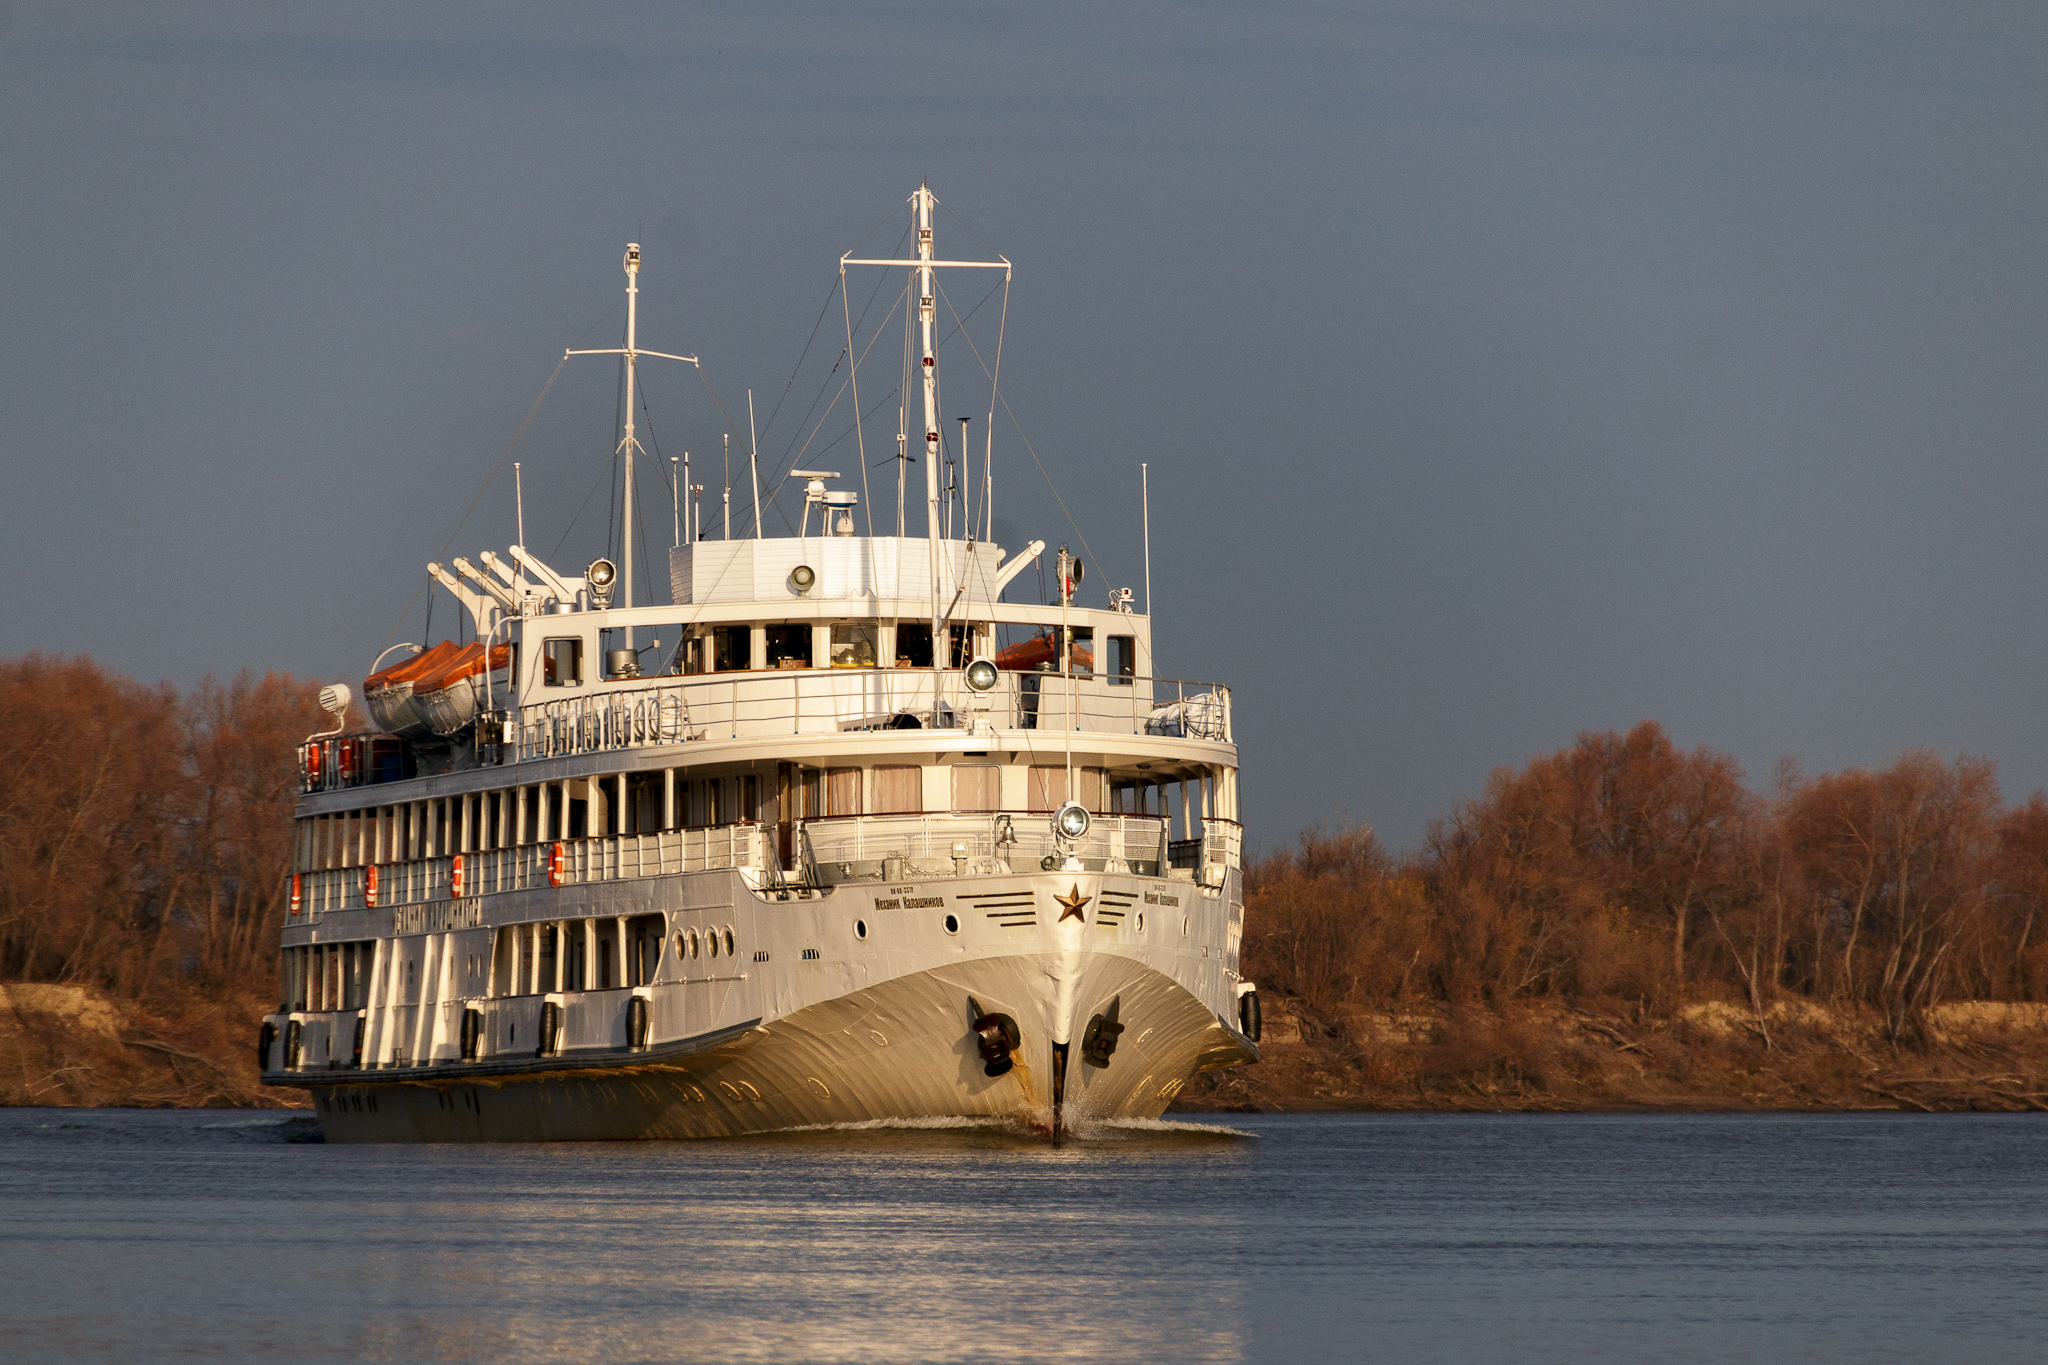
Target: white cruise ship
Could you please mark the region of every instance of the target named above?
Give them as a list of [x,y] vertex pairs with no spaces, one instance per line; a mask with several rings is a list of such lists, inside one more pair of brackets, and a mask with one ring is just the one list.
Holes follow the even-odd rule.
[[[1083,605],[1084,564],[1065,547],[992,545],[992,451],[942,437],[935,335],[942,271],[999,271],[1006,292],[1010,263],[939,259],[928,188],[910,198],[915,255],[839,266],[903,272],[904,414],[923,423],[898,435],[896,535],[878,535],[852,481],[826,470],[790,470],[805,498],[794,536],[763,536],[757,471],[751,534],[701,530],[688,492],[676,498],[668,603],[634,604],[632,546],[571,575],[516,544],[428,571],[466,610],[468,643],[415,647],[365,679],[363,700],[379,732],[314,736],[305,744],[279,1008],[260,1030],[264,1081],[309,1090],[329,1141],[572,1140],[719,1136],[823,1124],[987,1115],[1062,1134],[1095,1122],[1157,1117],[1194,1073],[1257,1060],[1258,996],[1238,972],[1242,919],[1237,763],[1227,688],[1154,676],[1150,620],[1121,589]],[[638,247],[627,248],[627,336],[624,357],[624,526],[633,527],[633,387],[642,361],[695,361],[637,347]],[[922,463],[924,534],[905,534],[901,471]],[[326,700],[345,715],[350,691],[336,686]]]

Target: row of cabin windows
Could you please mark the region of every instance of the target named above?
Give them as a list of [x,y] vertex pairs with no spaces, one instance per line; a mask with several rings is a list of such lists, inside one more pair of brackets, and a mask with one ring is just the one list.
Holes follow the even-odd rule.
[[[921,669],[932,667],[932,636],[930,624],[904,622],[889,627],[875,622],[852,621],[820,626],[804,623],[780,623],[759,627],[760,647],[757,652],[754,625],[721,626],[693,632],[684,639],[671,670],[688,675],[763,670],[878,667],[892,654],[894,668]],[[549,687],[573,687],[585,684],[583,639],[579,637],[547,637],[541,643],[543,685]],[[1070,652],[1062,628],[1053,627],[1039,633],[1051,644],[1048,663],[1036,666],[1058,671],[1063,658],[1075,676],[1092,677],[1096,674],[1094,628],[1073,628]],[[977,652],[992,651],[990,626],[967,624],[947,626],[947,667],[964,667]],[[1109,635],[1106,680],[1113,684],[1129,684],[1135,676],[1136,654],[1134,635]],[[816,646],[822,641],[825,646],[822,665]]]
[[[930,624],[903,622],[890,627],[871,621],[849,621],[820,626],[804,623],[778,623],[761,627],[761,660],[754,662],[754,627],[743,625],[716,627],[692,633],[683,640],[680,671],[686,674],[729,671],[805,669],[818,666],[817,644],[824,644],[823,665],[834,668],[871,668],[880,666],[892,651],[894,668],[929,668],[932,664],[932,636]],[[988,636],[987,625],[959,624],[947,627],[949,667],[964,667]]]
[[[528,786],[305,818],[296,822],[294,868],[303,871],[397,862],[564,839],[843,816],[921,814],[927,809],[926,769],[916,765],[814,768],[784,763],[772,779],[750,774],[697,778],[674,774],[674,797],[668,795],[669,772],[653,771]],[[1023,809],[1033,812],[1054,812],[1071,797],[1097,813],[1123,808],[1127,792],[1109,785],[1101,768],[1074,768],[1071,794],[1064,765],[1029,765],[1024,771]],[[950,811],[961,814],[1003,810],[1003,766],[962,762],[946,767]]]

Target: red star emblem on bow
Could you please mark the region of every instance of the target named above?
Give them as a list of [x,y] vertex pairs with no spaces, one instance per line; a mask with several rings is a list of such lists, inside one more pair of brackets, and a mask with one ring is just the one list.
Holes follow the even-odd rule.
[[1092,897],[1080,895],[1077,882],[1066,896],[1054,896],[1055,901],[1064,907],[1059,923],[1069,918],[1077,918],[1087,923],[1082,909],[1091,901]]

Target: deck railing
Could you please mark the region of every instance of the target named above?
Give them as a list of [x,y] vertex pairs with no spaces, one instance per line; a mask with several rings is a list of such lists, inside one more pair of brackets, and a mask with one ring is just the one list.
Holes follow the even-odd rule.
[[942,876],[962,870],[959,865],[1001,858],[1014,872],[1036,871],[1050,861],[1075,856],[1094,871],[1115,864],[1150,875],[1162,875],[1168,867],[1191,869],[1202,884],[1216,887],[1241,858],[1242,828],[1232,820],[1202,820],[1203,838],[1168,843],[1168,822],[1158,815],[1098,814],[1081,840],[1058,841],[1044,812],[992,812],[828,817],[793,824],[787,871],[777,850],[778,827],[746,824],[566,840],[461,854],[461,895],[454,893],[455,856],[298,873],[298,903],[288,922],[307,923],[337,912],[371,908],[370,882],[376,880],[374,907],[392,909],[397,934],[435,932],[483,924],[480,897],[503,892],[735,868],[757,869],[767,884],[791,885],[878,874],[874,864],[902,858],[902,876]]
[[925,670],[839,669],[754,672],[656,680],[540,702],[518,710],[510,726],[510,741],[486,757],[516,761],[703,740],[908,728],[1182,736],[1228,742],[1232,736],[1229,689],[1218,685],[1163,678],[1110,679],[1106,677],[1004,672],[989,693],[972,692],[957,669],[934,676]]
[[[754,823],[530,844],[461,854],[462,885],[460,898],[453,891],[454,856],[298,873],[300,904],[293,921],[316,919],[328,913],[369,908],[372,869],[376,880],[375,907],[393,909],[400,934],[464,926],[438,920],[434,908],[472,904],[476,897],[514,890],[773,864],[772,832]],[[560,868],[552,866],[556,844],[563,850]]]
[[1046,857],[1064,858],[1069,852],[1085,861],[1107,860],[1156,866],[1163,856],[1166,822],[1161,816],[1096,815],[1083,839],[1062,843],[1053,837],[1048,812],[992,812],[985,814],[868,815],[814,819],[801,826],[810,862],[826,870],[837,864],[863,865],[890,858],[902,858],[923,876],[952,872],[956,860],[1004,859],[1015,870],[1037,870]]

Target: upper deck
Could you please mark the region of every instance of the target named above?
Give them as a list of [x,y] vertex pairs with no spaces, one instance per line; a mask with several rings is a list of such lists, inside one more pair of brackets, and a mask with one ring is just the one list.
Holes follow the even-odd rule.
[[[1160,741],[1197,741],[1187,761],[1234,764],[1230,694],[1226,686],[1153,676],[1148,618],[1129,610],[1001,601],[1003,588],[1034,556],[1036,545],[1004,566],[997,547],[941,541],[937,575],[925,541],[842,536],[700,543],[671,551],[673,603],[640,607],[612,607],[582,579],[564,580],[518,550],[513,558],[537,569],[530,584],[487,554],[497,582],[458,560],[470,583],[457,582],[479,640],[488,641],[500,666],[450,682],[432,707],[370,692],[383,714],[437,716],[439,723],[414,725],[424,762],[370,735],[323,739],[303,767],[305,792],[333,792],[477,770],[641,749],[670,749],[663,763],[694,762],[748,750],[900,748],[912,730],[952,746],[1102,751],[1119,737],[1138,742],[1134,758],[1161,753]],[[935,662],[929,589],[934,579],[954,584]],[[1001,662],[972,680],[967,665],[978,658]]]

